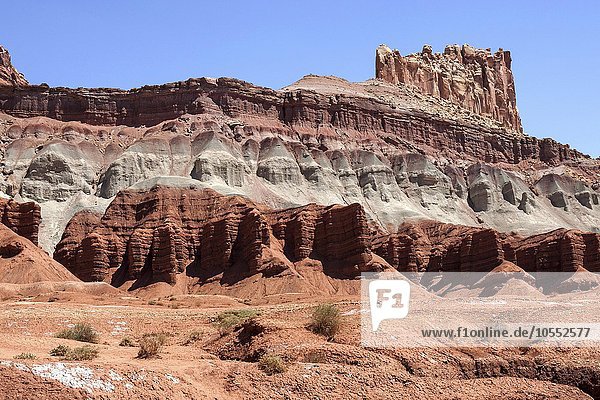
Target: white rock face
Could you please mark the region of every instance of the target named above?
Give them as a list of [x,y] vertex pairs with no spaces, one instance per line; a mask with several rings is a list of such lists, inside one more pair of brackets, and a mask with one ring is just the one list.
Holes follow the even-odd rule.
[[144,138],[130,146],[125,152],[108,166],[101,179],[99,195],[106,198],[114,196],[117,192],[130,186],[142,180],[158,176],[184,174],[190,159],[191,149],[189,139],[182,137],[177,137],[170,140],[159,138]]
[[32,160],[22,181],[20,192],[23,197],[41,202],[51,200],[63,201],[80,192],[91,194],[95,187],[97,178],[96,174],[99,167],[97,154],[88,154],[79,147],[68,143],[52,143],[42,147]]
[[275,208],[291,207],[315,202],[324,205],[360,203],[371,218],[385,229],[392,230],[408,219],[432,219],[444,222],[474,226],[484,224],[500,231],[516,231],[523,234],[538,233],[561,227],[595,230],[600,224],[599,193],[571,177],[548,174],[530,186],[517,171],[509,172],[487,164],[445,160],[416,151],[384,151],[369,143],[347,142],[343,132],[336,132],[320,141],[310,136],[305,140],[291,134],[285,136],[278,129],[249,131],[230,119],[186,118],[150,128],[112,128],[91,134],[83,130],[58,133],[39,129],[8,139],[0,165],[0,191],[12,197],[35,200],[41,204],[43,220],[39,240],[44,249],[52,253],[69,219],[80,209],[93,209],[102,213],[117,192],[126,188],[149,189],[156,185],[201,188],[209,187],[225,194],[238,194]]

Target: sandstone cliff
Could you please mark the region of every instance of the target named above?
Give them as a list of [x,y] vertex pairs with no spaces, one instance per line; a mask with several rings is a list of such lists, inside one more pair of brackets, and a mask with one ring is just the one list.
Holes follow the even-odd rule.
[[213,282],[230,285],[252,276],[270,277],[293,276],[303,279],[303,266],[309,265],[321,275],[311,275],[312,279],[339,278],[353,278],[364,272],[393,268],[402,271],[421,272],[425,271],[488,272],[509,261],[529,272],[575,272],[584,268],[592,272],[600,271],[600,234],[564,229],[525,238],[518,235],[501,233],[491,229],[424,221],[403,223],[395,233],[385,233],[366,218],[366,214],[360,205],[323,207],[313,204],[285,210],[273,210],[238,196],[223,196],[209,189],[169,188],[156,186],[149,191],[121,191],[103,216],[85,212],[78,213],[68,225],[54,257],[83,281],[105,281],[117,286],[129,285],[134,288],[157,282],[164,282],[174,285],[184,277],[189,277],[191,288]]
[[41,223],[41,210],[39,205],[33,202],[21,203],[11,200],[0,199],[0,222],[5,226],[9,228],[14,232],[23,237],[29,240],[36,245],[38,244],[38,239],[39,227]]
[[156,282],[175,284],[180,274],[193,278],[201,284],[215,280],[227,285],[257,274],[266,277],[278,275],[297,275],[294,264],[309,258],[317,262],[324,273],[338,277],[356,277],[361,271],[382,269],[373,258],[370,247],[371,230],[362,208],[358,205],[328,207],[312,205],[287,210],[275,211],[239,196],[223,196],[211,190],[155,187],[148,191],[121,191],[102,216],[83,211],[77,214],[68,225],[55,253],[55,258],[83,281],[107,281],[118,287],[129,281],[136,287]]
[[19,73],[12,64],[10,54],[4,47],[0,46],[0,86],[4,85],[11,86],[24,86],[28,85],[28,81],[24,78],[23,74]]
[[[465,96],[490,109],[464,107],[414,86],[426,76],[419,72],[411,84],[373,80],[355,84],[336,77],[308,76],[278,91],[229,78],[203,78],[130,90],[50,88],[46,86],[0,86],[0,190],[10,196],[37,201],[41,208],[41,225],[34,214],[13,226],[19,232],[39,223],[38,242],[50,253],[59,260],[82,279],[141,286],[154,282],[176,283],[182,275],[201,283],[225,283],[256,275],[267,277],[297,276],[309,270],[330,277],[352,277],[365,270],[393,267],[403,270],[488,270],[506,261],[530,268],[571,270],[575,266],[594,266],[594,238],[600,224],[600,163],[557,141],[527,136],[506,121],[518,122],[518,115],[503,109],[501,98],[489,99],[490,88],[514,107],[509,55],[499,54],[497,70],[485,54],[465,47],[453,55],[431,55],[427,50],[412,61],[453,66],[451,80],[470,79]],[[545,247],[562,250],[560,261],[545,266]],[[541,234],[530,247],[517,246],[517,239]],[[426,228],[422,220],[436,220],[439,225]],[[461,87],[449,82],[451,97]]]
[[423,93],[447,100],[478,114],[489,116],[499,121],[502,125],[518,132],[522,132],[522,125],[516,105],[516,96],[514,79],[512,73],[510,52],[501,49],[492,54],[490,50],[477,49],[467,45],[460,46],[454,45],[447,46],[442,54],[432,52],[431,46],[425,45],[421,52],[402,57],[397,50],[393,51],[385,45],[377,47],[376,58],[376,77],[394,84],[401,83],[415,87]]

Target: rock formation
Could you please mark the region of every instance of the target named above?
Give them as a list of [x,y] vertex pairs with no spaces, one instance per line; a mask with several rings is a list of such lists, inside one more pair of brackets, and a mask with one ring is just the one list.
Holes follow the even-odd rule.
[[10,54],[4,47],[0,46],[0,86],[4,85],[9,86],[24,86],[28,85],[28,81],[24,78],[23,74],[19,73],[12,64]]
[[33,244],[38,245],[38,238],[39,226],[41,222],[41,213],[40,206],[33,202],[21,203],[11,200],[0,199],[0,222],[5,226],[9,228],[14,232],[23,237],[30,240]]
[[55,259],[84,281],[106,281],[118,286],[133,281],[135,287],[155,282],[176,283],[178,275],[183,273],[203,283],[214,279],[231,283],[252,275],[272,276],[280,274],[294,274],[294,264],[309,258],[321,262],[325,273],[336,276],[355,277],[363,271],[380,268],[374,260],[370,249],[371,230],[362,207],[358,205],[328,207],[313,205],[287,210],[275,211],[239,196],[223,196],[209,189],[205,190],[157,187],[147,191],[121,191],[102,216],[84,211],[77,214],[68,225],[55,253]]
[[416,223],[405,223],[394,233],[372,240],[375,244],[374,252],[378,254],[392,266],[400,271],[419,272],[427,271],[484,272],[491,271],[505,262],[510,262],[528,272],[575,272],[582,268],[594,272],[598,272],[600,267],[599,246],[600,234],[563,229],[524,238],[518,235],[502,233],[486,228],[479,228],[448,224],[431,221],[423,221]]
[[522,126],[516,104],[515,84],[511,69],[511,52],[500,49],[493,55],[489,49],[477,49],[467,45],[448,45],[442,54],[432,52],[431,46],[425,45],[420,53],[412,54],[402,57],[397,49],[393,51],[385,45],[377,47],[376,58],[376,77],[393,84],[401,83],[415,87],[423,93],[444,99],[482,115],[490,116],[506,127],[518,132],[522,132]]
[[79,280],[62,265],[55,261],[42,250],[29,241],[13,232],[5,226],[0,223],[0,283],[24,284],[45,281],[77,281]]
[[429,50],[405,57],[382,47],[377,50],[377,79],[355,84],[336,77],[308,76],[278,91],[229,78],[202,78],[129,90],[56,88],[15,83],[0,88],[0,190],[8,196],[37,202],[41,209],[13,206],[3,219],[9,227],[35,241],[84,281],[107,281],[116,286],[139,287],[155,282],[198,284],[228,284],[252,276],[297,277],[309,270],[330,277],[356,277],[360,272],[394,268],[404,271],[448,270],[488,271],[508,261],[528,270],[570,270],[581,267],[597,270],[598,227],[600,223],[600,163],[564,144],[523,134],[516,106],[510,55],[450,45],[442,56]]
[[298,274],[297,267],[310,262],[320,266],[323,275],[340,278],[356,277],[362,272],[377,271],[392,267],[400,271],[442,271],[487,272],[506,262],[511,262],[529,272],[548,271],[576,272],[581,267],[594,272],[600,270],[600,235],[565,229],[526,238],[489,229],[424,221],[404,224],[394,233],[386,233],[367,220],[365,212],[359,204],[326,207],[313,204],[285,210],[274,210],[239,196],[223,196],[209,189],[169,188],[157,186],[148,191],[121,191],[102,216],[84,211],[77,214],[68,225],[54,257],[83,281],[105,281],[119,287],[129,282],[133,288],[156,282],[178,283],[178,276],[188,276],[198,285],[214,281],[231,284],[257,274],[266,277]]

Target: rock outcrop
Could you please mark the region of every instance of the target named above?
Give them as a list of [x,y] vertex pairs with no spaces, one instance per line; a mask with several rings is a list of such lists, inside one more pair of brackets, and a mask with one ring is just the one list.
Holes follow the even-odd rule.
[[28,82],[23,75],[16,70],[12,64],[10,55],[8,51],[4,47],[0,46],[0,86],[27,86]]
[[389,268],[411,272],[437,271],[487,272],[509,261],[529,272],[550,271],[574,272],[583,267],[591,271],[600,270],[600,235],[565,229],[526,238],[489,229],[425,221],[402,224],[396,232],[388,234],[367,219],[365,211],[359,204],[326,207],[313,204],[285,210],[274,210],[239,196],[223,196],[209,189],[169,188],[157,186],[148,191],[130,190],[120,192],[102,216],[84,211],[77,214],[68,225],[54,257],[83,281],[105,281],[119,287],[126,285],[135,288],[157,282],[178,283],[180,275],[188,277],[192,285],[202,285],[212,282],[228,285],[258,274],[263,277],[298,275],[299,268],[305,265],[315,265],[324,276],[339,278],[357,277],[362,272],[385,270]]
[[380,45],[376,53],[376,77],[394,84],[400,83],[414,87],[423,93],[447,100],[481,115],[490,116],[506,127],[522,133],[522,125],[516,105],[515,85],[511,67],[511,59],[510,52],[501,49],[492,54],[490,50],[477,49],[467,45],[450,45],[445,48],[443,53],[433,53],[431,46],[425,45],[420,53],[401,56],[397,49],[393,51],[385,45]]
[[0,224],[0,283],[25,284],[46,281],[60,282],[67,281],[80,281],[72,274],[63,266],[55,261],[42,250],[29,241],[15,233],[2,224]]
[[200,284],[216,279],[224,283],[231,283],[256,274],[268,277],[283,274],[294,274],[294,263],[311,259],[320,263],[324,273],[333,276],[353,277],[367,270],[380,269],[371,252],[371,230],[362,207],[358,205],[328,207],[311,205],[289,210],[275,211],[239,196],[223,196],[211,190],[155,187],[148,191],[121,191],[102,216],[85,211],[77,214],[68,225],[55,253],[55,259],[84,281],[106,281],[118,286],[131,281],[135,287],[155,282],[177,283],[177,275],[182,274],[198,280]]
[[374,252],[382,257],[392,266],[400,271],[417,272],[434,272],[441,271],[464,272],[485,272],[490,271],[506,262],[512,263],[528,272],[575,272],[582,268],[594,272],[600,271],[600,259],[598,255],[600,234],[571,230],[561,229],[548,233],[527,237],[511,234],[500,233],[491,229],[461,226],[430,221],[423,221],[416,223],[404,223],[396,233],[373,239]]
[[[488,271],[504,262],[522,263],[528,268],[570,270],[576,266],[596,268],[593,250],[600,221],[600,162],[551,139],[540,139],[522,134],[516,107],[510,57],[506,52],[495,53],[450,45],[442,56],[425,49],[421,54],[403,57],[382,47],[378,51],[378,79],[355,84],[336,77],[308,76],[278,91],[230,78],[202,78],[129,90],[53,88],[19,84],[0,86],[0,190],[9,196],[39,202],[44,220],[40,226],[39,213],[10,227],[40,243],[81,279],[138,287],[154,282],[177,283],[183,275],[196,283],[231,282],[251,276],[297,276],[301,270],[317,271],[330,277],[354,277],[361,272],[391,267],[411,271],[437,270]],[[520,262],[524,253],[545,260],[545,247],[562,250],[559,262]],[[557,233],[527,239],[528,247],[521,247],[516,239],[563,229],[572,240],[556,238]],[[29,227],[42,226],[38,239]]]
[[13,200],[0,199],[0,222],[17,234],[25,238],[30,240],[33,244],[38,245],[38,240],[39,226],[41,222],[41,210],[39,205],[33,202],[20,203]]

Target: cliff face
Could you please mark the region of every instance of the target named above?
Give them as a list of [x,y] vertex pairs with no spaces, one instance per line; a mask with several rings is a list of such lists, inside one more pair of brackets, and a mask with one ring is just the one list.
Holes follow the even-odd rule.
[[518,132],[522,132],[522,126],[516,104],[515,84],[511,68],[511,59],[510,52],[501,49],[492,55],[489,49],[476,49],[468,45],[448,45],[442,54],[432,52],[431,47],[426,45],[420,53],[403,56],[396,50],[392,51],[386,45],[380,45],[376,53],[376,77],[394,84],[401,83],[415,87],[423,93],[447,100],[481,115],[490,116],[506,127]]
[[19,73],[14,67],[11,62],[11,58],[9,53],[4,47],[0,46],[0,86],[6,85],[7,86],[24,86],[28,85],[28,81],[24,78],[23,74]]
[[360,204],[326,207],[313,204],[291,209],[274,210],[238,196],[223,196],[211,190],[155,187],[149,191],[124,191],[119,193],[103,216],[81,212],[70,221],[55,254],[55,258],[83,281],[107,281],[119,287],[129,281],[136,287],[157,282],[177,283],[180,276],[191,277],[198,286],[216,281],[223,285],[232,284],[257,274],[263,277],[302,275],[303,266],[309,265],[323,277],[353,278],[367,271],[379,271],[392,268],[402,271],[441,271],[488,272],[506,262],[511,262],[529,272],[574,272],[585,268],[591,271],[600,271],[598,253],[600,234],[562,229],[550,233],[526,238],[512,234],[504,234],[488,228],[471,227],[428,221],[405,223],[394,233],[387,233],[368,220]]
[[39,205],[33,202],[20,203],[13,200],[0,199],[0,222],[17,234],[29,240],[36,245],[38,244],[38,238],[39,226],[41,222],[41,210]]
[[107,281],[119,286],[128,281],[133,281],[135,286],[158,282],[176,283],[178,275],[183,273],[203,283],[216,279],[223,283],[232,283],[256,274],[268,277],[283,274],[297,274],[294,263],[309,259],[316,261],[327,275],[339,277],[355,277],[363,271],[380,269],[373,260],[370,243],[372,233],[362,208],[358,205],[329,207],[313,205],[292,209],[276,211],[238,196],[224,196],[208,189],[202,190],[156,187],[149,191],[121,191],[102,216],[83,211],[76,215],[68,225],[55,253],[55,258],[81,279],[87,281]]
[[[450,109],[442,104],[434,103],[397,88],[383,86],[374,82],[355,84],[332,78],[308,77],[280,91],[268,89],[230,78],[208,79],[193,79],[188,81],[124,91],[112,89],[73,89],[33,86],[16,88],[0,87],[0,111],[22,118],[44,116],[63,121],[79,121],[87,124],[104,125],[151,126],[189,114],[198,115],[224,114],[229,117],[257,122],[261,120],[272,126],[276,124],[293,136],[302,135],[313,136],[315,141],[332,140],[339,141],[339,130],[348,131],[347,143],[367,135],[390,141],[406,141],[418,146],[427,145],[433,149],[491,162],[517,163],[526,159],[535,159],[554,164],[567,160],[581,158],[581,154],[550,139],[540,139],[516,134],[503,128],[504,120],[480,118],[475,114]],[[337,85],[345,90],[337,94],[322,90],[329,85]]]
[[[519,133],[508,54],[491,55],[465,47],[448,49],[443,56],[428,51],[391,63],[413,80],[407,84],[378,67],[391,83],[379,79],[355,84],[339,78],[310,76],[278,91],[229,78],[203,78],[130,90],[50,88],[46,86],[0,86],[0,191],[10,196],[37,201],[45,220],[39,223],[40,210],[4,212],[6,223],[42,246],[81,279],[142,286],[156,281],[176,284],[184,276],[202,284],[217,281],[223,284],[258,275],[265,277],[299,276],[308,270],[329,278],[354,277],[362,271],[395,268],[403,270],[489,270],[507,261],[531,270],[570,270],[581,266],[596,269],[597,230],[600,225],[600,162],[551,139],[539,139]],[[380,66],[393,56],[380,49]],[[441,85],[419,88],[420,83],[436,81]],[[561,251],[548,265],[549,253]]]

